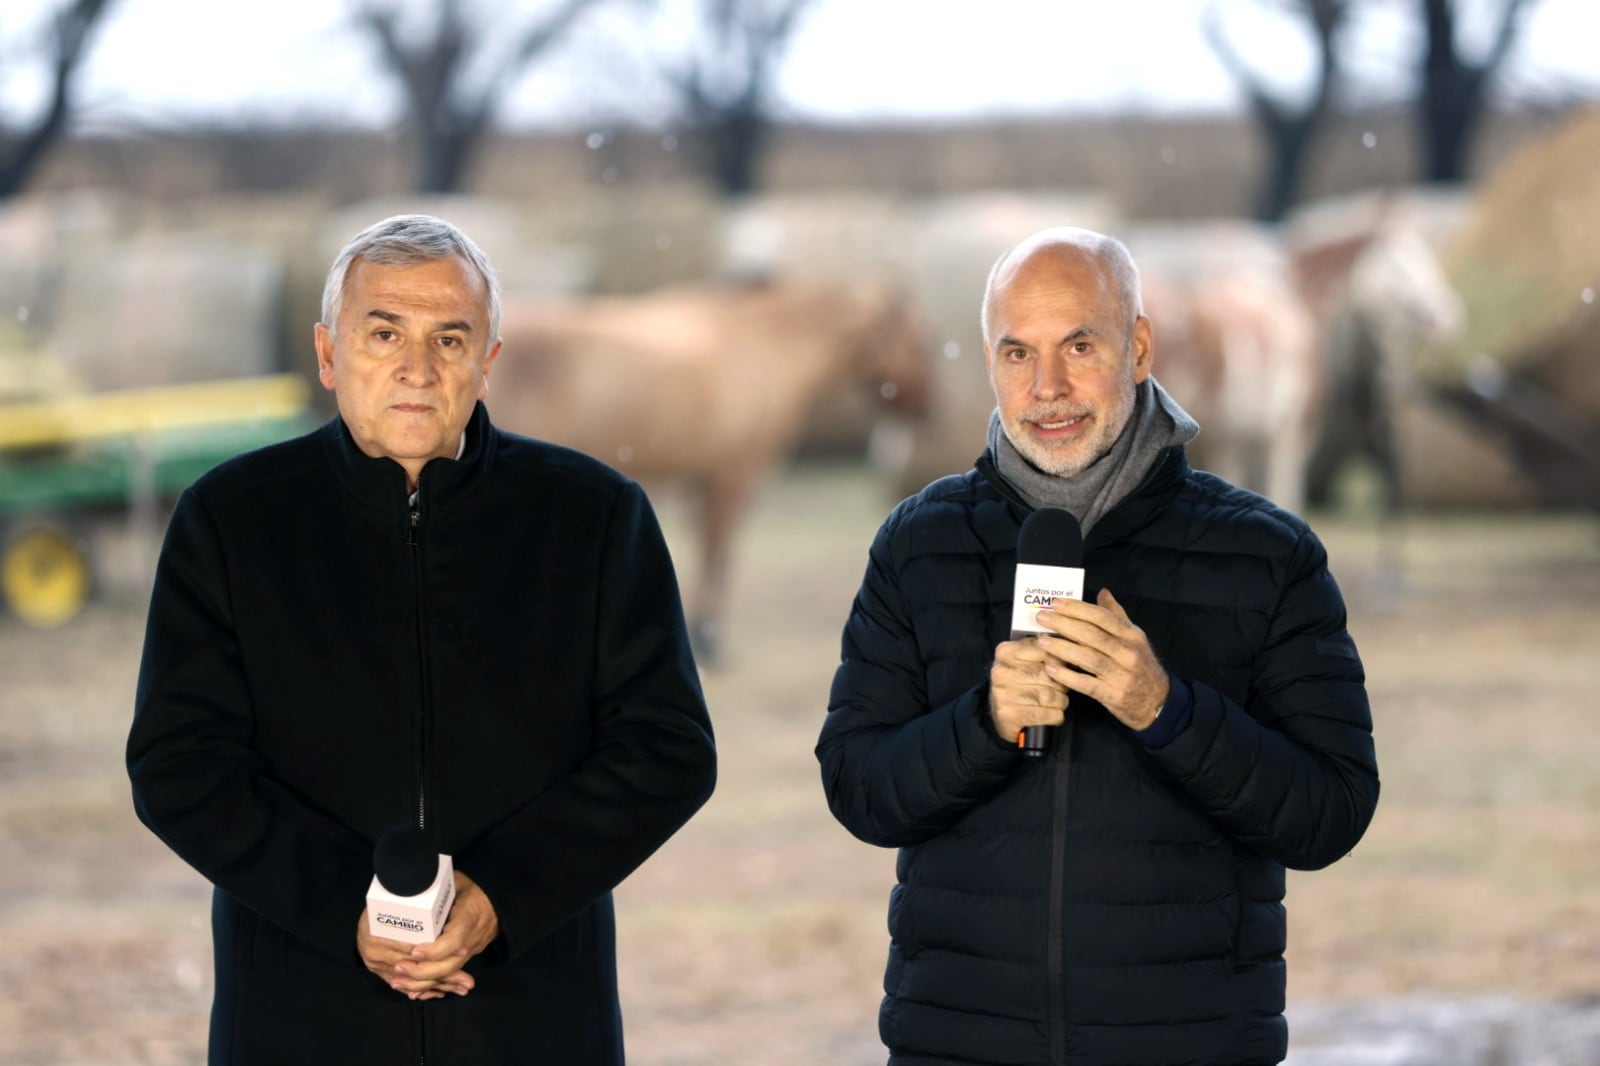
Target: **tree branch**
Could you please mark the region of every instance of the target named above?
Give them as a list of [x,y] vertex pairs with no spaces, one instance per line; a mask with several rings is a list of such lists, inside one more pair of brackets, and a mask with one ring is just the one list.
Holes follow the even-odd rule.
[[1309,25],[1318,49],[1317,78],[1310,101],[1304,108],[1297,108],[1271,93],[1234,47],[1222,27],[1216,3],[1208,5],[1202,16],[1202,31],[1219,60],[1239,84],[1266,139],[1269,160],[1257,209],[1257,217],[1266,220],[1280,219],[1298,195],[1304,158],[1332,105],[1342,76],[1336,41],[1353,0],[1279,0],[1275,6],[1301,16]]
[[1238,83],[1261,122],[1272,128],[1281,127],[1285,121],[1285,109],[1266,89],[1264,84],[1236,50],[1223,30],[1217,6],[1207,5],[1202,16],[1202,31],[1207,41],[1222,64]]
[[567,32],[576,21],[597,0],[568,0],[541,24],[529,28],[508,63],[501,71],[502,75],[509,76],[519,72],[521,68],[544,51]]
[[790,0],[785,4],[781,5],[770,26],[769,37],[775,47],[785,46],[797,26],[800,16],[807,7],[811,6],[812,0]]
[[755,186],[757,165],[771,125],[769,96],[773,69],[812,0],[699,0],[700,33],[686,55],[675,61],[660,61],[660,71],[675,93],[680,112],[701,137],[701,157],[708,174],[724,194],[738,195],[749,191]]
[[52,74],[50,99],[43,113],[33,125],[17,137],[15,150],[0,160],[0,199],[6,199],[20,191],[49,150],[65,132],[70,115],[75,74],[86,53],[93,29],[114,0],[75,0],[54,17],[51,37],[53,52],[50,62]]
[[365,27],[377,43],[383,62],[395,71],[401,83],[402,90],[410,102],[412,112],[418,111],[422,106],[421,83],[422,77],[420,56],[403,42],[399,33],[395,11],[391,8],[381,8],[371,3],[361,3],[352,14],[357,27]]
[[486,22],[469,23],[458,0],[435,0],[433,25],[427,38],[412,44],[403,38],[395,4],[358,0],[352,12],[356,26],[367,31],[376,43],[382,61],[400,82],[407,104],[406,122],[416,138],[417,184],[425,191],[444,191],[458,183],[492,123],[496,109],[513,80],[569,30],[581,13],[604,0],[564,0],[546,17],[516,34],[516,43],[480,82],[470,77],[474,57],[483,57],[483,41],[503,37]]
[[1479,67],[1487,78],[1492,78],[1503,63],[1514,43],[1520,28],[1518,20],[1528,5],[1528,0],[1506,0],[1493,44]]

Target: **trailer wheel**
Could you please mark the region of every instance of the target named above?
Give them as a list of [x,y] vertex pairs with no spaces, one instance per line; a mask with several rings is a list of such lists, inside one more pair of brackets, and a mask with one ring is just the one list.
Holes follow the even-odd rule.
[[13,528],[0,545],[0,592],[14,614],[30,626],[50,628],[65,624],[81,612],[89,599],[92,583],[90,560],[84,546],[62,526],[52,523],[29,522]]

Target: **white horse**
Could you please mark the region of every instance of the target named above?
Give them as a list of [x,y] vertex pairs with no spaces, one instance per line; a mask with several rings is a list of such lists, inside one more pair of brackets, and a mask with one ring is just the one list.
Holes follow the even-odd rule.
[[1193,464],[1263,494],[1286,509],[1299,512],[1304,501],[1305,474],[1315,437],[1322,373],[1313,320],[1285,272],[1226,265],[1174,279],[1148,269],[1144,274],[1144,303],[1155,333],[1155,376],[1201,426],[1201,434],[1188,448]]
[[1193,465],[1260,493],[1289,510],[1299,510],[1303,501],[1304,475],[1316,429],[1323,376],[1314,323],[1296,285],[1291,262],[1274,230],[1249,222],[1219,221],[1206,223],[1157,224],[1129,230],[1128,243],[1140,268],[1144,305],[1152,323],[1155,343],[1154,376],[1200,424],[1200,436],[1187,448]]
[[1341,470],[1353,459],[1364,455],[1376,465],[1383,482],[1385,507],[1392,512],[1400,507],[1400,475],[1396,428],[1400,405],[1412,394],[1415,360],[1422,350],[1456,335],[1465,319],[1464,307],[1433,248],[1415,228],[1404,224],[1387,226],[1372,235],[1355,256],[1343,284],[1336,286],[1323,314],[1322,331],[1326,377],[1327,408],[1308,474],[1308,495],[1315,503],[1328,501]]

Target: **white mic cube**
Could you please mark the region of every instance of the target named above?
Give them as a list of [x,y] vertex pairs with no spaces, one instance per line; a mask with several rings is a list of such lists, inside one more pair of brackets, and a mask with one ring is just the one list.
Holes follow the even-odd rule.
[[1015,589],[1010,639],[1047,632],[1035,619],[1038,612],[1049,609],[1056,599],[1082,600],[1086,573],[1082,568],[1020,563],[1016,566]]
[[375,875],[370,885],[367,896],[368,929],[371,936],[411,943],[426,943],[437,939],[443,928],[455,895],[452,860],[450,856],[440,854],[436,878],[431,885],[416,895],[400,896],[388,891]]

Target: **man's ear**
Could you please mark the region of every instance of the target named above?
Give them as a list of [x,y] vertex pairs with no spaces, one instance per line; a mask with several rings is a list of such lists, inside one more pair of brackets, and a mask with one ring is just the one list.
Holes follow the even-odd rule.
[[497,337],[486,354],[483,364],[477,396],[477,400],[486,400],[488,392],[488,380],[491,369],[501,351],[503,341]]
[[314,325],[314,343],[318,366],[318,379],[325,389],[333,391],[335,387],[335,381],[333,363],[333,353],[334,345],[330,332],[325,324],[319,322]]
[[1135,323],[1130,337],[1133,359],[1133,373],[1135,384],[1141,384],[1149,375],[1153,366],[1154,350],[1153,325],[1147,316],[1141,314]]

